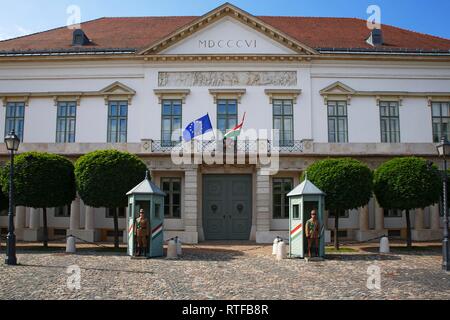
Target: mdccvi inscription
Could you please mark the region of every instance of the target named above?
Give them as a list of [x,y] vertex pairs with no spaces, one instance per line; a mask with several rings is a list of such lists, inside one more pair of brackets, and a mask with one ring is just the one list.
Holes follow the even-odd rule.
[[159,87],[199,87],[244,86],[273,86],[286,87],[297,86],[297,71],[264,71],[258,72],[250,71],[246,72],[220,71],[213,71],[209,72],[159,72]]
[[239,48],[237,49],[244,48],[257,48],[257,40],[199,40],[198,43],[199,48]]

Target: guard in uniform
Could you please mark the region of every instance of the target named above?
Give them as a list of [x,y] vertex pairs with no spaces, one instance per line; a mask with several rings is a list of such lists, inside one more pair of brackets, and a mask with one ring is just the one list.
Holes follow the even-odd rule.
[[148,221],[145,217],[145,213],[143,209],[140,210],[140,215],[136,220],[136,227],[137,249],[137,256],[146,256],[147,252],[148,244],[149,230],[149,226]]
[[308,244],[308,252],[310,259],[311,257],[311,253],[312,245],[315,244],[316,256],[319,256],[319,250],[320,228],[320,224],[317,218],[317,213],[314,209],[311,213],[311,219],[306,222],[305,231]]

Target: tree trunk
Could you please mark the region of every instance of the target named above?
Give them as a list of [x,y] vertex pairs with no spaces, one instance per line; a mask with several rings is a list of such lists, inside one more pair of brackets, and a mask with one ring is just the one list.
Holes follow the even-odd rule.
[[412,248],[412,241],[411,228],[410,211],[408,210],[406,210],[406,215],[407,233],[407,246],[408,248]]
[[334,238],[334,244],[335,250],[339,250],[339,238],[338,234],[339,228],[339,220],[340,210],[336,210],[335,217],[335,221]]
[[44,248],[48,248],[48,231],[47,214],[47,209],[45,208],[43,208],[43,244]]
[[114,208],[114,247],[115,249],[119,249],[119,234],[118,217],[118,212],[117,208]]

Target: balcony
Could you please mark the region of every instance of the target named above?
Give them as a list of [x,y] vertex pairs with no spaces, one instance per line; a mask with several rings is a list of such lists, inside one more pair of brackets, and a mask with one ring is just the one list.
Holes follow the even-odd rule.
[[258,151],[271,153],[275,152],[287,154],[294,153],[302,153],[304,149],[304,142],[299,140],[282,143],[274,143],[274,141],[266,140],[244,140],[232,141],[234,140],[218,141],[214,140],[210,141],[193,141],[189,143],[166,142],[158,140],[153,140],[151,143],[151,153],[170,153],[173,151],[177,152],[186,151],[190,151],[194,153],[201,153],[206,152],[210,153],[219,151],[220,150],[224,153],[229,153],[234,151],[236,153],[243,153],[247,154],[258,153]]

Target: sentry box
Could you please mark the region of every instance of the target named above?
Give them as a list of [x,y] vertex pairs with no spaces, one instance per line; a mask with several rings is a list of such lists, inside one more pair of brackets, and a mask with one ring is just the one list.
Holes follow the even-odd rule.
[[[134,257],[141,257],[146,258],[159,257],[163,256],[163,252],[164,238],[163,234],[164,212],[164,197],[167,195],[159,189],[149,178],[147,172],[145,180],[129,192],[127,193],[128,199],[127,221],[128,241],[128,255]],[[143,211],[144,219],[140,219],[141,208]]]
[[[289,239],[290,243],[289,248],[289,254],[291,258],[325,258],[325,236],[324,223],[325,193],[323,192],[310,181],[306,178],[304,181],[287,195],[289,199],[289,226],[290,230]],[[316,220],[312,219],[313,210],[316,214]]]

